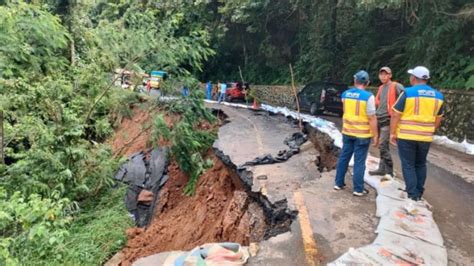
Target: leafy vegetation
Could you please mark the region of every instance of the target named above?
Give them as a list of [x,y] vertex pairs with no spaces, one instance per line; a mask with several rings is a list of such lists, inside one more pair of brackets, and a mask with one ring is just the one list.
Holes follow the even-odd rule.
[[167,140],[171,140],[171,151],[181,170],[189,175],[189,180],[184,190],[185,195],[193,195],[195,191],[199,176],[208,168],[212,167],[212,162],[204,158],[209,149],[217,137],[217,132],[209,128],[201,128],[199,127],[207,122],[210,125],[217,120],[204,105],[202,100],[203,96],[202,92],[193,90],[189,97],[179,99],[170,103],[167,107],[168,112],[177,114],[181,117],[180,121],[170,128],[168,128],[162,116],[159,116],[154,119],[152,131],[152,138],[156,140],[162,137]]
[[126,190],[124,186],[108,190],[99,201],[95,200],[86,203],[73,221],[68,229],[69,233],[68,238],[64,240],[60,250],[61,257],[49,258],[39,264],[50,264],[53,260],[59,265],[91,265],[106,261],[113,254],[119,251],[126,242],[125,230],[133,225],[133,220],[129,217],[128,213],[123,204],[123,198]]
[[[80,262],[100,263],[123,243],[125,225],[118,220],[128,221],[122,200],[115,197],[108,204],[105,216],[85,204],[93,199],[92,205],[108,199],[111,193],[112,177],[119,164],[119,159],[113,158],[111,148],[103,142],[113,134],[113,126],[130,113],[130,105],[140,100],[136,94],[115,88],[112,74],[117,67],[139,71],[159,68],[166,70],[178,80],[182,77],[189,79],[189,69],[199,69],[206,58],[212,54],[205,31],[189,31],[181,36],[179,15],[173,14],[162,15],[154,5],[133,1],[3,1],[0,5],[0,104],[4,113],[5,143],[5,165],[0,166],[0,263],[9,265],[69,261],[74,264]],[[100,254],[92,252],[87,256],[79,256],[107,242]],[[88,236],[90,241],[82,243]],[[102,230],[100,233],[89,230]],[[107,207],[99,204],[97,208]],[[114,222],[118,227],[110,226]]]
[[212,42],[219,56],[207,63],[203,78],[215,80],[240,80],[238,66],[241,66],[245,79],[255,84],[290,84],[290,77],[288,63],[292,63],[295,68],[297,80],[302,83],[319,80],[329,80],[350,83],[355,70],[363,68],[369,70],[374,78],[381,66],[388,65],[393,69],[395,78],[404,82],[409,81],[406,72],[408,68],[418,65],[426,65],[432,72],[432,82],[439,87],[453,89],[474,88],[474,60],[472,56],[474,20],[474,7],[470,0],[381,0],[347,1],[335,0],[325,1],[303,0],[298,1],[235,0],[231,1],[212,1],[208,10],[220,21],[225,23],[219,27],[209,24],[214,32]]

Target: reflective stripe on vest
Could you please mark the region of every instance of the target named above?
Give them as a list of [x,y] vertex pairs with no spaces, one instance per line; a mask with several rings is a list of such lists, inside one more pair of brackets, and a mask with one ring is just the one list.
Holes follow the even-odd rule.
[[360,134],[370,134],[370,129],[365,130],[361,129],[351,129],[344,127],[343,130],[343,132],[353,133]]
[[369,120],[366,112],[367,104],[368,100],[372,94],[366,91],[354,88],[352,88],[343,93],[342,97],[343,101],[343,108],[344,112],[343,121],[343,126],[342,133],[346,135],[362,138],[368,138],[373,136],[370,130]]
[[406,120],[402,120],[401,119],[400,124],[407,125],[414,125],[427,127],[431,127],[435,126],[435,123],[433,122],[422,122]]
[[369,124],[368,120],[367,122],[363,122],[351,121],[347,119],[343,119],[343,123],[345,124],[352,125],[366,125],[368,126]]
[[437,115],[443,103],[443,98],[442,94],[426,85],[420,85],[405,89],[406,96],[405,107],[403,111],[397,131],[397,138],[402,139],[419,141],[430,142],[433,140],[433,135],[435,131],[435,123]]
[[439,101],[437,98],[435,101],[435,107],[433,111],[433,116],[436,116],[438,111],[439,111]]

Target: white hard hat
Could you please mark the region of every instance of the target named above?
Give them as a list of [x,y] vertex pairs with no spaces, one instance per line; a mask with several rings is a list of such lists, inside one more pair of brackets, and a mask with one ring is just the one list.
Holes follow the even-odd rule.
[[426,80],[430,78],[430,73],[428,69],[426,67],[422,66],[418,66],[413,69],[409,69],[408,72],[409,74],[414,76],[418,78]]

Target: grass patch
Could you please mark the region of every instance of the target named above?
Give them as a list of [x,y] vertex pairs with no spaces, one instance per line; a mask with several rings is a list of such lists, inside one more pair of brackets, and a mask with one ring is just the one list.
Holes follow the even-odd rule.
[[66,257],[61,259],[61,264],[72,265],[101,265],[123,247],[127,242],[125,231],[128,227],[134,226],[132,220],[129,216],[124,204],[125,186],[120,186],[119,188],[111,189],[105,192],[104,196],[99,200],[98,204],[93,200],[84,207],[73,223],[70,229],[70,235],[64,246]]

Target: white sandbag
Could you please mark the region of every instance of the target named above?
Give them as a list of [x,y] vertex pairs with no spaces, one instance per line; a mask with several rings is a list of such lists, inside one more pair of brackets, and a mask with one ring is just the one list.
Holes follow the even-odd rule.
[[376,265],[376,261],[373,260],[364,253],[363,253],[359,251],[360,249],[349,248],[348,252],[345,253],[336,260],[330,263],[328,263],[328,266],[337,266],[358,265],[362,265],[360,266],[369,265]]
[[405,237],[400,235],[389,232],[387,232],[378,235],[373,244],[384,249],[379,251],[386,257],[399,258],[403,258],[403,260],[416,264],[433,265],[447,265],[448,258],[447,257],[447,250],[443,247],[433,245],[423,241],[412,238]]
[[381,195],[379,194],[376,199],[377,208],[376,209],[376,216],[379,217],[385,216],[389,214],[391,210],[398,208],[400,208],[406,205],[406,200],[400,199],[402,200],[396,200],[390,197],[384,196],[386,195]]
[[409,205],[402,208],[397,208],[390,211],[388,215],[382,217],[376,231],[381,234],[387,231],[397,234],[409,237],[414,238],[434,244],[434,245],[443,246],[443,239],[439,230],[432,216],[432,213],[425,207],[413,205],[410,201]]
[[371,176],[366,173],[364,177],[364,179],[365,183],[366,183],[375,189],[378,190],[380,183],[380,177],[375,176]]

